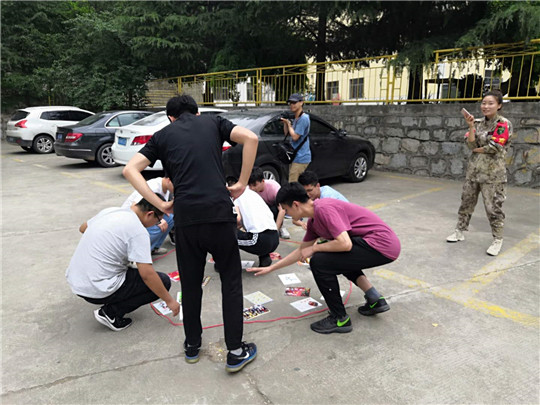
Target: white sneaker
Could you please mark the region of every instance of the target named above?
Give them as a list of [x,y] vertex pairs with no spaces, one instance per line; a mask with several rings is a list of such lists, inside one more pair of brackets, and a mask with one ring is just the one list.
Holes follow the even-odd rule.
[[290,239],[290,234],[286,228],[284,227],[282,227],[279,232],[281,238],[286,239]]
[[152,250],[151,254],[154,255],[162,255],[168,252],[168,250],[164,248],[160,247],[161,248],[157,248],[153,250]]
[[502,238],[495,238],[489,248],[487,249],[486,253],[489,255],[493,256],[497,256],[502,248],[503,240]]
[[465,240],[465,238],[462,231],[456,229],[451,235],[447,237],[446,241],[452,243]]

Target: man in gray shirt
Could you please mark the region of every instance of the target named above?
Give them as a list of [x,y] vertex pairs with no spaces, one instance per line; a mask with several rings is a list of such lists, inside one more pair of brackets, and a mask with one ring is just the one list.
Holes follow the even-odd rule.
[[[171,282],[166,274],[156,272],[153,267],[150,251],[150,238],[146,228],[160,222],[164,214],[144,199],[128,208],[106,208],[79,228],[83,235],[66,271],[66,279],[73,292],[90,303],[103,305],[94,311],[96,320],[114,331],[120,331],[130,326],[133,321],[129,318],[123,318],[125,314],[159,298],[163,299],[176,316],[179,311],[179,303],[173,299],[169,293]],[[127,267],[129,262],[136,262],[137,269]]]

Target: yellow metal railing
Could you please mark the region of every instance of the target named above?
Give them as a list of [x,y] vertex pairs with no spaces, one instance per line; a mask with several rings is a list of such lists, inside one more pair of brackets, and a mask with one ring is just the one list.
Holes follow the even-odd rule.
[[396,68],[396,55],[387,55],[378,57],[258,68],[173,77],[149,82],[149,97],[152,105],[164,105],[167,97],[182,93],[191,94],[200,105],[245,106],[258,106],[284,104],[291,93],[303,93],[306,104],[387,104],[409,102],[443,102],[480,100],[484,92],[499,87],[508,100],[540,100],[540,38],[527,43],[502,44],[471,48],[438,50],[434,52],[434,62],[425,65]]

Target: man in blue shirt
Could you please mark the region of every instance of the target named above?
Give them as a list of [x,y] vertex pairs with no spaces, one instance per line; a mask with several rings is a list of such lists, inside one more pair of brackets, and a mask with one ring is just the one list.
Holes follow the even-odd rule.
[[298,180],[298,176],[306,169],[311,161],[311,153],[309,143],[310,120],[309,115],[303,112],[303,95],[296,93],[290,96],[287,102],[290,109],[295,115],[293,122],[285,118],[281,119],[284,124],[284,135],[290,135],[293,148],[300,148],[297,153],[295,158],[289,168],[289,182],[294,182]]
[[341,193],[329,186],[320,186],[319,180],[317,174],[312,171],[305,171],[298,177],[298,182],[303,186],[311,200],[315,200],[321,198],[332,198],[347,202],[349,202],[347,198],[342,195]]

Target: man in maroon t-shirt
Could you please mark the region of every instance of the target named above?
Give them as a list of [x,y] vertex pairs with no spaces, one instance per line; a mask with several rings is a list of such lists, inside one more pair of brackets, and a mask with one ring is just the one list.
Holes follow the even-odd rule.
[[[310,329],[319,333],[346,333],[352,331],[352,324],[341,298],[337,275],[341,273],[365,292],[366,303],[358,308],[360,314],[369,316],[390,310],[389,305],[368,280],[362,270],[386,264],[396,260],[400,252],[400,242],[393,230],[376,215],[364,207],[331,198],[310,200],[302,186],[297,182],[284,185],[278,193],[276,200],[293,219],[308,218],[307,229],[301,246],[286,257],[266,268],[253,268],[247,270],[258,275],[262,275],[292,264],[302,259],[311,258],[310,267],[318,287],[327,303],[329,310],[329,316],[312,324]],[[328,240],[324,243],[316,243],[319,238]]]

